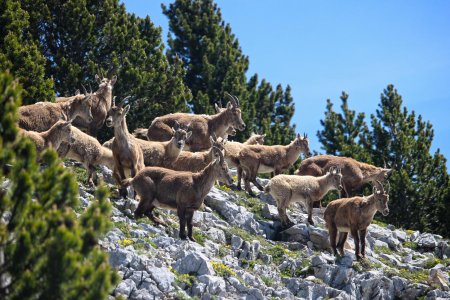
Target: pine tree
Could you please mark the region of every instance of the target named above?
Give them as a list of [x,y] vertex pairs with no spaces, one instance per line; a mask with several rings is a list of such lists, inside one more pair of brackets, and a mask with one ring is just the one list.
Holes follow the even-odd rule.
[[342,114],[335,112],[333,108],[333,104],[330,99],[327,99],[327,105],[324,119],[320,121],[323,129],[317,132],[317,136],[327,154],[351,157],[363,161],[370,162],[370,155],[363,149],[370,148],[367,139],[367,135],[369,131],[368,127],[365,121],[365,113],[356,113],[355,111],[350,109],[348,105],[348,94],[342,91],[340,98],[342,102],[341,107]]
[[0,117],[0,139],[1,159],[0,178],[7,178],[8,189],[2,189],[0,193],[0,215],[3,219],[0,223],[0,257],[4,257],[0,262],[0,299],[105,299],[111,288],[117,282],[118,277],[109,266],[107,256],[98,246],[97,240],[110,226],[109,218],[111,207],[107,200],[107,189],[103,186],[97,190],[96,200],[78,220],[72,208],[78,204],[78,187],[73,175],[63,168],[54,150],[47,150],[43,155],[44,168],[40,170],[36,162],[36,148],[29,140],[17,138],[17,130],[15,125],[17,108],[21,103],[20,94],[21,90],[9,75],[0,74],[0,107],[3,113]]
[[38,101],[51,100],[54,98],[53,81],[46,76],[45,71],[46,59],[41,53],[37,45],[32,38],[29,32],[31,28],[29,21],[29,15],[21,6],[20,1],[12,0],[5,0],[0,2],[0,70],[8,70],[13,73],[25,89],[22,94],[24,104],[30,104]]
[[243,119],[247,126],[245,132],[238,132],[237,139],[241,141],[253,131],[262,130],[267,134],[266,140],[267,144],[281,143],[293,137],[294,129],[290,124],[294,109],[293,100],[290,94],[290,86],[284,92],[280,85],[274,91],[271,85],[263,79],[260,83],[255,73],[247,83],[246,74],[249,63],[248,57],[243,54],[238,41],[231,30],[231,26],[223,20],[220,9],[212,0],[177,0],[167,7],[163,5],[163,12],[169,19],[169,27],[170,31],[168,56],[171,61],[180,58],[186,71],[184,82],[192,90],[193,99],[191,103],[193,112],[198,113],[213,113],[214,104],[224,99],[225,91],[235,95],[240,99]]

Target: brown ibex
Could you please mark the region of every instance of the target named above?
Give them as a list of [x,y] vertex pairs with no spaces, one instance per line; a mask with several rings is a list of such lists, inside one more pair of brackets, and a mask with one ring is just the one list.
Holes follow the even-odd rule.
[[341,170],[333,168],[327,173],[320,177],[288,175],[278,175],[272,178],[265,188],[265,193],[270,193],[277,203],[278,212],[283,226],[285,228],[293,226],[294,224],[289,218],[286,211],[290,204],[296,202],[300,202],[306,206],[308,215],[308,221],[311,225],[315,225],[312,219],[313,203],[319,201],[330,191],[335,189],[338,190],[342,188],[341,182],[342,178]]
[[[111,79],[105,78],[100,79],[99,75],[95,75],[95,79],[99,86],[98,90],[93,93],[88,93],[84,88],[84,94],[91,96],[92,102],[92,108],[93,120],[88,122],[88,121],[82,118],[76,118],[73,123],[76,127],[87,129],[89,134],[95,137],[98,131],[103,125],[105,121],[112,104],[112,91],[113,87],[117,80],[117,76],[113,76]],[[56,100],[59,101],[64,102],[66,97],[61,98]]]
[[213,146],[209,150],[197,152],[182,151],[176,159],[168,162],[164,167],[174,170],[182,171],[199,172],[212,162],[214,159],[219,157],[218,151],[223,152],[223,146],[224,146],[222,141],[218,141],[211,136],[211,142]]
[[245,125],[242,119],[240,106],[237,97],[227,94],[227,96],[230,100],[227,105],[227,108],[215,115],[197,115],[185,113],[175,113],[155,118],[148,129],[148,139],[156,141],[168,141],[172,136],[172,132],[171,127],[173,127],[175,121],[178,121],[181,125],[189,128],[192,132],[192,137],[187,141],[185,150],[194,151],[200,151],[208,149],[211,147],[209,136],[223,137],[231,126],[241,131],[245,129]]
[[20,128],[27,130],[41,132],[48,130],[57,122],[61,119],[67,117],[70,121],[78,117],[85,119],[87,122],[91,122],[93,118],[91,108],[92,105],[91,96],[83,96],[85,97],[75,99],[68,101],[55,103],[49,102],[40,102],[33,104],[19,107],[19,119],[18,124]]
[[327,172],[333,166],[340,168],[342,170],[343,178],[343,187],[346,197],[349,197],[352,192],[361,188],[365,183],[378,181],[383,182],[389,175],[392,171],[392,169],[381,168],[368,164],[360,162],[352,158],[344,157],[340,157],[329,155],[319,155],[317,156],[311,157],[302,161],[299,168],[295,173],[297,175],[302,175],[321,176]]
[[[365,240],[367,232],[367,228],[371,223],[376,212],[379,211],[385,216],[389,213],[388,203],[389,197],[389,191],[385,191],[381,183],[377,181],[374,186],[372,195],[365,197],[358,197],[340,199],[331,201],[325,209],[324,216],[329,233],[331,246],[334,254],[338,254],[337,249],[341,255],[344,255],[344,246],[349,231],[354,238],[355,248],[355,254],[358,260],[365,257]],[[336,244],[338,232],[339,238]],[[361,245],[361,253],[360,250],[360,243]]]
[[276,145],[272,146],[260,145],[250,145],[243,147],[239,154],[239,161],[244,173],[245,188],[250,195],[254,196],[250,186],[250,181],[262,192],[263,188],[256,180],[257,173],[269,173],[274,171],[276,176],[277,175],[288,169],[299,157],[300,153],[304,153],[308,157],[310,154],[307,136],[301,137],[298,133],[297,136],[289,145]]
[[62,142],[70,142],[72,139],[72,134],[74,127],[71,126],[71,120],[67,121],[59,120],[48,130],[43,132],[29,131],[19,128],[19,133],[21,136],[28,137],[36,146],[38,157],[43,150],[51,147],[57,151],[60,146]]
[[[138,206],[134,213],[136,219],[145,215],[155,223],[165,225],[163,221],[153,215],[154,207],[176,210],[178,215],[180,225],[179,236],[182,240],[188,238],[194,242],[192,220],[195,211],[199,209],[202,205],[205,197],[212,187],[217,179],[231,184],[231,178],[228,172],[228,168],[221,152],[218,151],[219,157],[199,172],[178,171],[157,167],[147,167],[142,170],[133,178],[124,180],[123,186],[132,185],[137,193],[140,197],[140,201]],[[187,222],[187,236],[185,228]]]
[[118,184],[121,188],[119,189],[120,195],[124,198],[126,198],[127,194],[126,188],[121,186],[122,182],[125,178],[125,168],[130,169],[131,177],[134,177],[138,171],[144,168],[144,162],[142,149],[139,145],[137,140],[133,135],[129,133],[126,121],[126,115],[131,107],[128,104],[125,108],[121,107],[127,98],[125,98],[118,107],[116,106],[114,101],[105,124],[109,127],[114,127],[114,139],[112,143],[112,149],[114,160],[114,166],[113,175]]
[[225,155],[225,159],[229,165],[233,166],[237,168],[237,186],[238,190],[241,190],[242,169],[240,165],[239,158],[239,154],[242,149],[245,145],[263,145],[264,143],[265,134],[256,134],[252,133],[249,139],[248,139],[243,143],[236,142],[232,141],[226,141],[224,144]]
[[69,146],[67,153],[62,153],[60,156],[75,160],[83,164],[88,172],[88,184],[92,186],[94,185],[95,170],[95,166],[104,165],[113,170],[114,168],[114,158],[111,150],[101,145],[97,139],[83,132],[76,127],[72,127],[72,133],[73,139]]

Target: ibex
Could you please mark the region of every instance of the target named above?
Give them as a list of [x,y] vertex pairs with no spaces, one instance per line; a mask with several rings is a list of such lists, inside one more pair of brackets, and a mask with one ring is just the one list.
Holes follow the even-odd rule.
[[240,165],[239,158],[239,154],[242,149],[245,145],[263,145],[264,143],[265,134],[256,134],[252,133],[249,139],[248,139],[243,143],[236,142],[232,141],[226,141],[224,144],[225,155],[225,159],[229,165],[233,166],[237,168],[237,186],[238,190],[241,190],[242,169]]
[[133,136],[135,136],[135,137],[140,139],[147,140],[147,133],[148,129],[144,128],[138,128],[133,131]]
[[296,138],[288,145],[277,145],[273,146],[259,145],[250,145],[243,147],[239,154],[239,161],[244,173],[245,188],[250,195],[254,196],[250,186],[250,181],[262,192],[263,188],[256,180],[257,173],[269,173],[274,171],[276,176],[277,175],[288,169],[298,158],[302,152],[308,157],[310,154],[307,136],[302,137],[298,134]]
[[192,132],[192,137],[187,141],[185,150],[194,151],[199,151],[209,149],[211,145],[209,137],[212,136],[223,137],[228,130],[230,126],[242,131],[246,128],[241,116],[241,111],[237,97],[227,94],[227,96],[230,100],[227,105],[227,108],[219,113],[211,116],[205,115],[198,115],[183,113],[179,113],[171,114],[155,118],[148,129],[148,139],[156,141],[168,141],[172,136],[172,132],[171,127],[173,127],[175,121],[178,121],[181,125],[189,128]]
[[[111,79],[105,78],[100,79],[99,75],[95,75],[95,79],[99,86],[98,90],[93,93],[88,93],[85,89],[84,92],[85,94],[91,96],[92,102],[92,113],[94,117],[92,121],[88,121],[82,118],[76,118],[73,122],[75,126],[82,128],[86,128],[91,136],[96,136],[98,131],[103,125],[106,119],[108,113],[111,108],[112,98],[112,91],[113,87],[117,80],[117,76],[113,76]],[[64,97],[56,100],[59,101],[64,102],[66,97]]]
[[[134,177],[144,166],[143,152],[135,137],[129,133],[126,121],[126,115],[130,109],[130,105],[128,105],[123,109],[122,106],[126,99],[126,97],[120,104],[119,106],[116,106],[114,101],[108,117],[105,124],[109,127],[114,127],[114,140],[112,143],[112,149],[114,160],[114,166],[113,175],[120,187],[125,177],[125,167],[131,170],[131,177]],[[121,197],[126,198],[127,194],[126,188],[122,187],[119,189]]]
[[209,150],[197,152],[184,151],[183,150],[175,160],[169,161],[163,166],[173,170],[183,171],[198,172],[205,168],[208,165],[215,159],[219,157],[219,152],[223,153],[223,146],[224,146],[222,141],[218,141],[214,138],[210,136],[212,146]]
[[[381,183],[378,180],[373,187],[373,194],[367,197],[358,197],[340,199],[331,201],[325,209],[324,216],[329,233],[331,246],[334,254],[338,254],[337,249],[341,255],[344,255],[344,246],[349,231],[354,238],[355,248],[355,254],[358,260],[365,257],[365,240],[367,232],[367,228],[371,223],[376,212],[379,211],[385,216],[389,213],[388,203],[389,197],[389,191],[385,191]],[[339,232],[338,242],[336,244],[337,233]],[[361,245],[361,253],[360,250],[360,243]]]
[[340,157],[329,155],[319,155],[303,160],[301,163],[299,169],[294,173],[298,175],[302,175],[321,176],[327,172],[331,167],[336,166],[342,170],[343,178],[343,190],[348,198],[352,192],[361,188],[365,183],[378,181],[383,182],[389,175],[392,171],[392,169],[381,168],[365,163],[359,162],[354,159],[346,157]]
[[[224,139],[224,140],[228,139],[229,136],[235,136],[237,134],[236,129],[232,126],[228,127],[228,128],[223,136],[217,136],[219,137]],[[221,104],[220,107],[216,104],[215,105],[215,110],[217,114],[221,113],[223,111],[227,109],[225,108],[223,108]]]
[[70,121],[78,117],[85,119],[87,122],[91,122],[93,118],[91,110],[92,103],[91,96],[86,96],[81,98],[76,98],[69,101],[55,103],[49,102],[40,102],[33,104],[19,107],[19,119],[18,124],[20,128],[31,131],[42,132],[49,129],[62,118],[67,117]]
[[61,153],[60,156],[75,160],[83,164],[88,172],[88,184],[92,186],[94,185],[95,170],[95,166],[104,165],[113,170],[114,168],[114,158],[111,150],[105,147],[101,146],[97,139],[83,132],[76,127],[72,127],[73,139],[69,146],[66,153]]
[[42,151],[46,149],[51,147],[57,151],[60,146],[62,142],[70,142],[72,139],[72,133],[74,128],[71,125],[72,120],[68,121],[58,120],[49,130],[42,132],[30,131],[24,130],[19,128],[19,133],[21,136],[28,137],[36,145],[36,149],[39,156]]
[[[142,170],[133,178],[124,180],[123,186],[132,185],[137,193],[140,197],[140,201],[138,206],[134,213],[136,219],[145,215],[155,223],[165,225],[163,221],[153,215],[154,207],[176,210],[178,215],[180,225],[179,236],[182,240],[188,238],[194,242],[192,221],[195,210],[199,209],[203,203],[205,197],[212,187],[215,181],[219,179],[231,184],[231,178],[228,172],[228,168],[221,152],[218,150],[219,157],[199,172],[194,172],[178,171],[157,167],[147,167]],[[187,236],[185,229],[187,222]]]
[[284,229],[293,226],[294,224],[289,218],[286,212],[287,207],[292,203],[297,202],[301,202],[306,206],[308,215],[308,222],[312,225],[314,225],[312,218],[313,203],[321,200],[330,190],[342,188],[341,182],[342,178],[341,170],[333,168],[327,173],[320,177],[288,175],[278,175],[272,178],[265,188],[265,193],[270,193],[277,203],[278,212]]

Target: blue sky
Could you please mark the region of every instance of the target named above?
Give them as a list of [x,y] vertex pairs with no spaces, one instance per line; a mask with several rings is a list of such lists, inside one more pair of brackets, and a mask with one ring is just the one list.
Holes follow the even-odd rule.
[[[307,132],[311,138],[311,149],[321,151],[316,135],[323,117],[327,98],[332,99],[337,110],[341,91],[347,91],[351,108],[369,114],[375,112],[383,89],[390,83],[395,85],[409,110],[414,110],[432,123],[435,131],[433,150],[439,149],[450,160],[450,1],[303,1],[289,0],[279,1],[257,0],[217,0],[224,20],[230,24],[244,52],[250,59],[249,75],[256,73],[273,84],[291,85],[296,108],[293,120],[299,132]],[[162,13],[160,3],[168,4],[173,1],[149,0],[125,0],[127,10],[141,16],[149,15],[154,23],[163,28],[163,41],[167,40],[168,20]]]

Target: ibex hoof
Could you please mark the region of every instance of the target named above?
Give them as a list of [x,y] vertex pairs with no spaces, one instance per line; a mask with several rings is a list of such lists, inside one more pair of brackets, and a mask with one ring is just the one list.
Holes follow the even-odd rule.
[[193,242],[197,242],[195,238],[192,236],[187,237],[190,239],[188,240],[191,240]]

